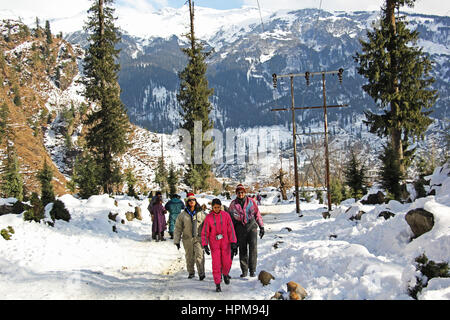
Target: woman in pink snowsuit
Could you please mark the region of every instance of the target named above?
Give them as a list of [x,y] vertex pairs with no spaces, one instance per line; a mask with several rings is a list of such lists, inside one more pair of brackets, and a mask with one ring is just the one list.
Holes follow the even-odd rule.
[[211,250],[213,275],[217,293],[221,291],[220,285],[222,276],[223,273],[225,284],[230,284],[230,279],[229,272],[232,264],[231,253],[235,255],[237,254],[237,239],[235,233],[233,224],[230,215],[226,212],[221,210],[221,203],[219,199],[214,199],[212,202],[213,211],[208,214],[205,219],[201,235],[202,245],[208,255],[210,254],[208,244]]

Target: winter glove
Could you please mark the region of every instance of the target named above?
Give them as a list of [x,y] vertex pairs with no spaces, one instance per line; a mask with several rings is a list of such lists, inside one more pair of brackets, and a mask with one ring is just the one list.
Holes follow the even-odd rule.
[[236,256],[238,252],[238,247],[236,243],[231,243],[231,246],[232,256]]
[[210,251],[207,245],[206,245],[202,248],[204,248],[206,254],[209,255],[210,255]]
[[262,238],[263,237],[265,232],[264,231],[264,227],[260,227],[260,230],[259,235],[261,240]]
[[180,249],[180,245],[181,244],[177,243],[175,244],[178,250]]

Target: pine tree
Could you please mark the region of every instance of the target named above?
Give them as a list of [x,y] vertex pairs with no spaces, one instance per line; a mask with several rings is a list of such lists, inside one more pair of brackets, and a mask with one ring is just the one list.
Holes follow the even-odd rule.
[[20,173],[20,167],[18,159],[16,155],[13,151],[10,151],[8,146],[8,155],[6,168],[5,172],[3,176],[2,190],[4,194],[8,197],[13,197],[20,201],[24,200],[23,199],[23,181],[22,176]]
[[47,20],[46,19],[45,26],[45,30],[46,40],[47,44],[51,44],[53,43],[52,34],[50,28],[50,22]]
[[53,173],[50,166],[48,165],[46,160],[45,159],[44,164],[42,170],[38,172],[38,180],[40,181],[41,187],[41,197],[42,205],[45,207],[47,204],[55,201],[55,197],[53,189],[52,181],[53,177]]
[[31,196],[30,202],[32,207],[25,212],[23,216],[24,220],[27,221],[34,221],[40,223],[41,220],[45,218],[45,213],[44,206],[39,198],[38,194],[34,192],[33,192]]
[[334,177],[332,177],[330,181],[330,187],[331,203],[334,204],[339,204],[343,199],[343,187],[341,182],[340,179],[338,179]]
[[178,174],[172,161],[169,167],[168,177],[167,180],[169,188],[169,193],[172,195],[177,193],[178,178]]
[[125,174],[126,178],[126,180],[125,178],[128,188],[127,195],[132,197],[136,197],[137,195],[135,189],[136,179],[131,169],[127,169]]
[[160,156],[158,160],[158,164],[156,169],[154,182],[158,185],[162,193],[167,193],[169,188],[168,187],[168,172],[165,165],[164,158],[163,156]]
[[35,37],[37,38],[41,37],[42,33],[40,25],[40,20],[37,16],[35,19],[36,28],[35,31]]
[[375,133],[381,137],[390,137],[390,143],[399,160],[399,169],[403,176],[411,160],[415,149],[408,150],[408,138],[422,138],[424,133],[431,121],[429,117],[429,110],[437,99],[436,91],[429,89],[434,80],[430,73],[433,65],[427,55],[423,53],[421,48],[417,47],[418,32],[408,30],[404,17],[395,18],[395,9],[405,5],[413,7],[415,0],[386,0],[386,4],[382,9],[382,18],[378,26],[374,26],[374,30],[367,32],[368,41],[360,40],[363,53],[357,53],[354,60],[359,64],[358,73],[367,78],[369,84],[363,85],[363,90],[368,93],[383,110],[384,114],[377,114],[369,111],[365,112],[367,119],[366,123],[369,127],[371,133]]
[[93,0],[94,4],[88,11],[89,17],[85,29],[89,35],[89,44],[84,61],[84,68],[85,76],[82,82],[86,86],[85,97],[97,106],[92,113],[88,115],[85,124],[88,128],[86,139],[88,148],[92,155],[95,155],[94,159],[97,165],[98,181],[102,188],[104,193],[112,193],[114,185],[119,184],[122,179],[119,166],[116,157],[124,153],[129,148],[128,137],[130,130],[130,125],[126,110],[120,99],[120,87],[118,83],[118,73],[120,66],[114,62],[118,59],[119,50],[114,49],[119,40],[118,31],[114,24],[112,0]]
[[[189,0],[191,24],[190,33],[186,35],[190,43],[190,47],[182,49],[188,58],[188,63],[185,69],[179,74],[180,82],[180,89],[177,95],[177,99],[182,109],[182,113],[183,121],[182,128],[189,131],[191,138],[197,138],[197,142],[202,144],[201,149],[203,156],[203,151],[208,147],[211,141],[203,141],[204,133],[208,130],[213,128],[213,122],[209,119],[209,115],[212,110],[212,106],[208,98],[213,94],[214,90],[210,89],[206,75],[207,66],[205,61],[211,52],[205,52],[203,46],[195,36],[194,31],[194,9]],[[201,163],[195,163],[194,158],[194,152],[195,142],[191,144],[191,150],[185,150],[190,156],[191,162],[185,176],[185,183],[190,186],[195,190],[207,188],[207,180],[211,172],[211,164],[206,163],[204,158]],[[201,122],[202,128],[201,137],[194,135],[194,126],[195,122]]]
[[7,122],[9,113],[9,109],[7,104],[5,103],[4,102],[0,108],[0,145],[2,142],[4,137],[6,136],[7,132]]
[[99,176],[97,164],[93,157],[87,151],[84,154],[78,157],[75,162],[74,171],[72,179],[75,182],[79,189],[79,194],[81,198],[86,199],[93,195],[99,194],[100,190]]
[[401,200],[401,182],[403,177],[402,173],[400,169],[400,161],[397,153],[389,142],[384,148],[383,155],[382,153],[379,157],[382,162],[381,173],[380,171],[381,179],[381,184],[384,189],[388,191],[392,198],[397,200]]
[[350,155],[350,159],[346,165],[345,170],[344,168],[345,182],[350,189],[351,196],[356,199],[361,198],[365,192],[366,194],[366,187],[365,187],[367,179],[366,174],[367,170],[363,163],[358,159],[354,150],[351,150]]

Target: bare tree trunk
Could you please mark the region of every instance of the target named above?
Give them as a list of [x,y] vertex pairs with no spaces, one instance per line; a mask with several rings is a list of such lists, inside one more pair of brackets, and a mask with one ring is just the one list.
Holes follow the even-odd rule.
[[[397,124],[394,128],[391,129],[391,140],[392,146],[394,150],[398,157],[400,164],[400,170],[403,175],[405,172],[405,168],[403,162],[403,147],[402,143],[401,130],[399,127],[398,120],[395,120]],[[390,27],[392,33],[396,36],[396,24],[395,11],[397,0],[386,0],[386,22]],[[399,110],[400,106],[400,102],[398,100],[390,102],[391,110],[394,119],[398,119]],[[399,92],[398,79],[394,79],[394,83],[393,85],[394,91],[397,95]],[[395,74],[397,67],[397,63],[396,59],[392,59],[392,65],[393,71]],[[391,47],[389,50],[395,50],[396,48]]]

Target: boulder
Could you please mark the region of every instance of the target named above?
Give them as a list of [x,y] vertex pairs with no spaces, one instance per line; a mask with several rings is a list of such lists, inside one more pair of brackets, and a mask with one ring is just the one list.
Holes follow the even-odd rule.
[[429,231],[433,228],[434,224],[434,218],[433,214],[421,208],[420,208],[409,211],[406,215],[405,218],[407,222],[414,234],[414,239]]
[[268,285],[272,279],[275,280],[275,279],[272,274],[263,270],[259,273],[258,278],[258,280],[264,285],[262,286]]
[[116,222],[116,219],[118,215],[118,213],[113,214],[111,211],[108,215],[108,218],[113,221]]
[[286,293],[282,291],[278,291],[274,294],[275,295],[271,297],[271,300],[287,300]]
[[356,215],[349,218],[351,221],[356,220],[361,220],[362,215],[366,213],[367,212],[365,212],[361,210],[360,209]]
[[389,211],[382,211],[378,216],[378,217],[382,217],[386,220],[388,220],[390,218],[395,216],[395,214]]
[[3,215],[9,214],[13,213],[13,206],[8,204],[4,204],[6,205],[1,205],[0,208],[0,216]]
[[350,207],[344,212],[347,213],[348,213],[350,217],[349,216],[349,220],[353,221],[354,220],[361,220],[362,215],[366,213],[365,212],[361,210],[360,211],[360,207],[356,205]]
[[361,203],[366,205],[370,205],[381,204],[385,203],[385,197],[382,191],[379,191],[375,194],[369,194],[366,200],[361,200]]
[[304,300],[307,295],[307,293],[305,289],[299,284],[293,281],[291,281],[287,283],[287,289],[289,293],[289,296],[290,300]]
[[20,214],[27,210],[31,209],[33,207],[29,205],[20,201],[16,201],[13,205],[13,214]]
[[135,212],[134,214],[136,219],[140,220],[144,219],[142,217],[142,212],[140,207],[135,207]]
[[132,221],[135,217],[135,213],[133,212],[127,212],[126,211],[125,216],[128,221]]

